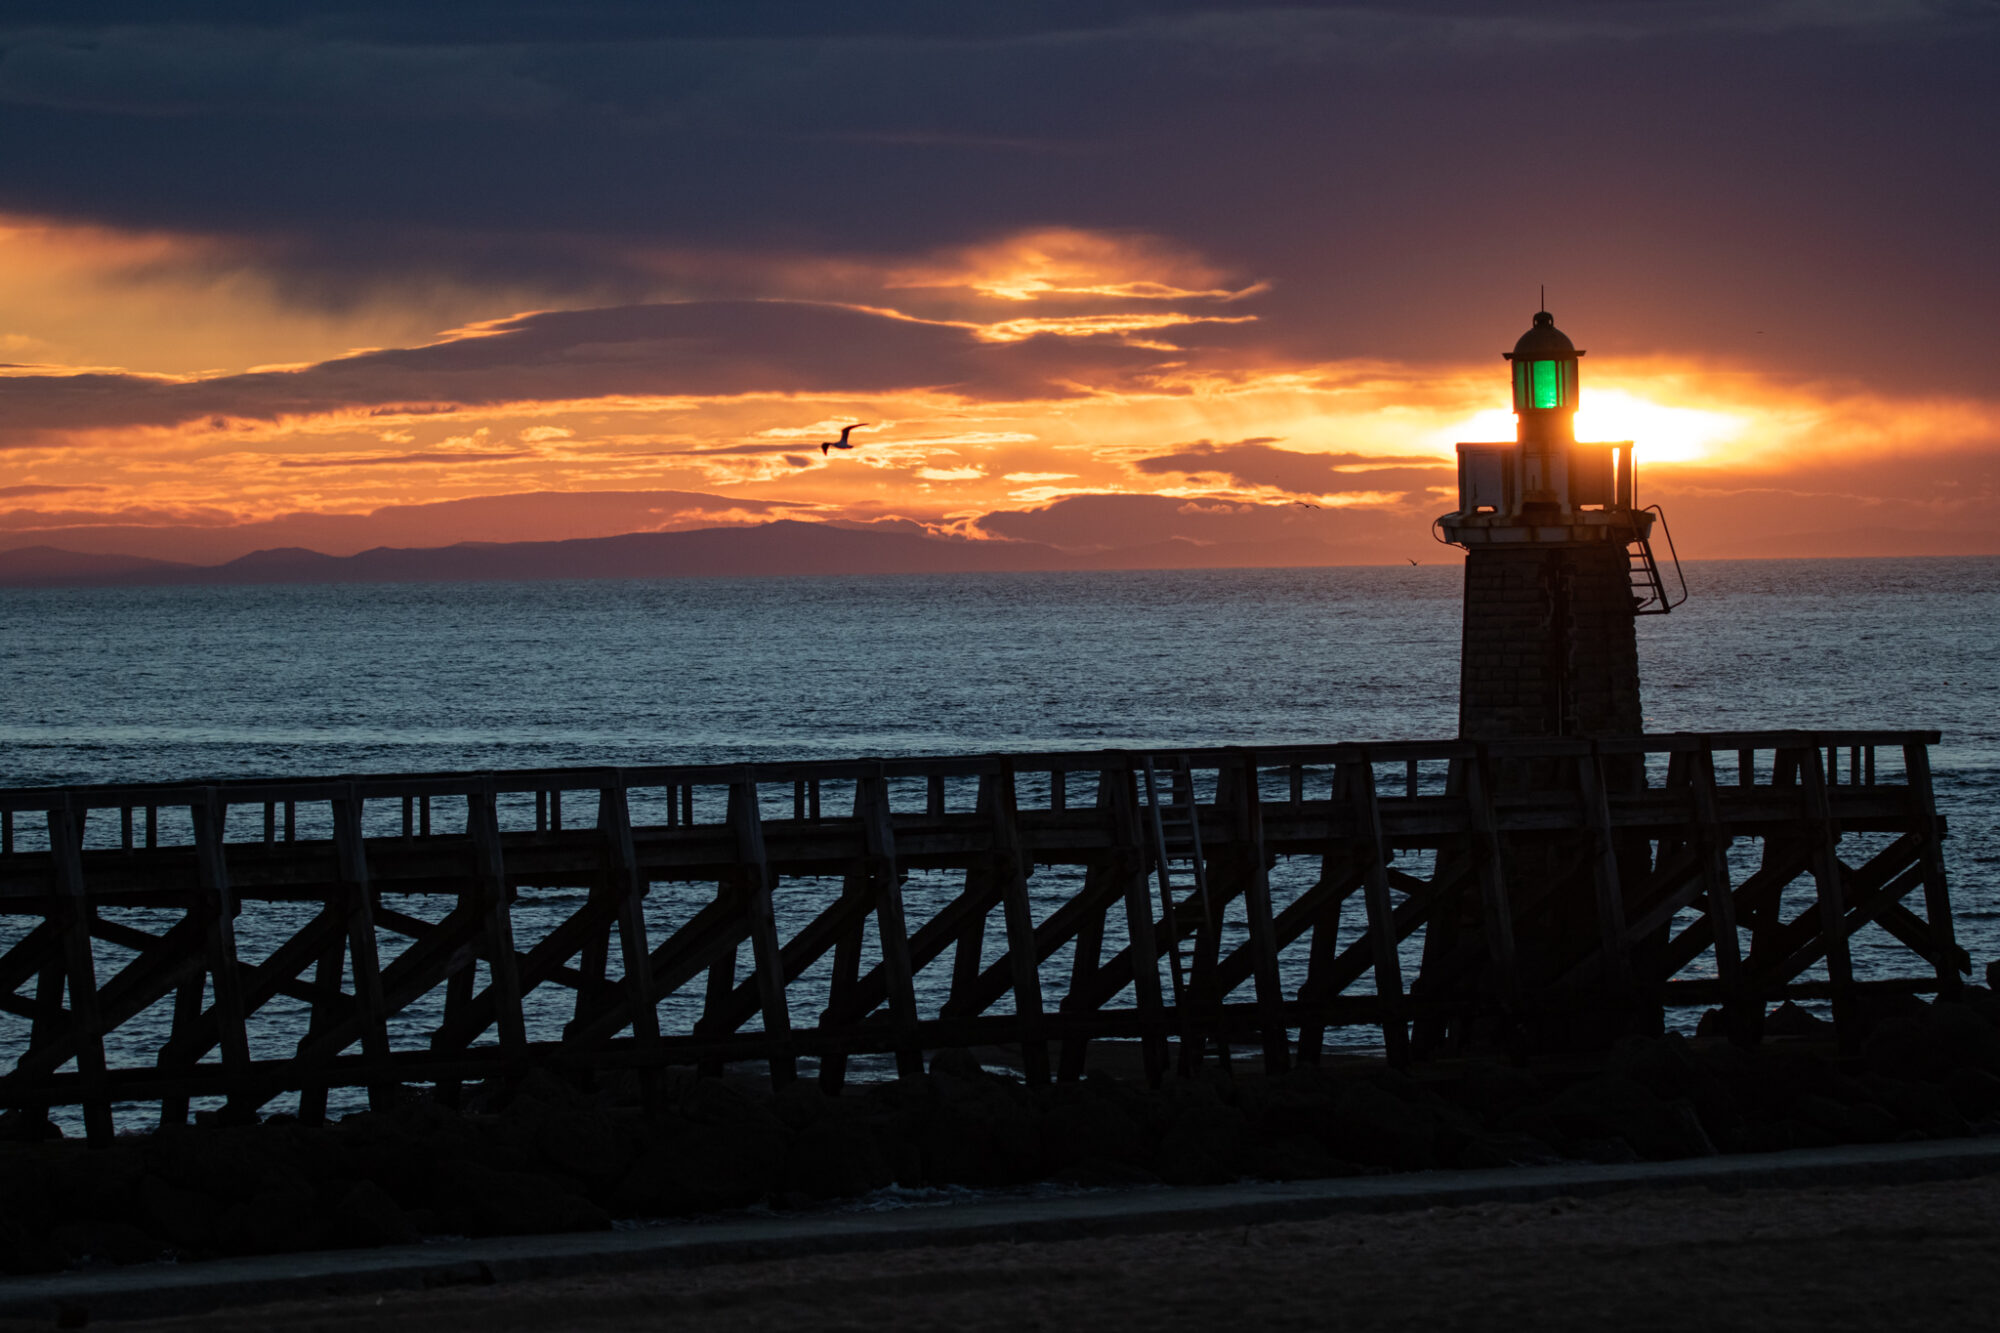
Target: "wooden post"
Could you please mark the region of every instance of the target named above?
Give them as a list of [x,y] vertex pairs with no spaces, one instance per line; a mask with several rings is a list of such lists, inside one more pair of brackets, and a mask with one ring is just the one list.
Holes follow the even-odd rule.
[[1720,820],[1712,745],[1704,738],[1701,748],[1693,752],[1691,778],[1697,817],[1696,840],[1701,862],[1706,908],[1711,922],[1718,983],[1723,987],[1725,1028],[1734,1043],[1750,1048],[1760,1040],[1762,1012],[1760,1003],[1749,990],[1741,956],[1727,856],[1730,839]]
[[[1928,933],[1932,948],[1932,959],[1941,997],[1955,1000],[1963,996],[1964,983],[1956,966],[1960,951],[1956,943],[1941,845],[1942,832],[1937,814],[1927,745],[1920,742],[1904,745],[1905,769],[1908,783],[1911,821],[1922,842],[1921,855]],[[1872,747],[1869,778],[1872,782]]]
[[[1071,959],[1071,980],[1058,1012],[1066,1017],[1082,1017],[1078,999],[1095,979],[1102,962],[1102,948],[1107,920],[1115,897],[1122,896],[1122,869],[1114,857],[1086,867],[1083,887],[1079,896],[1085,905],[1081,913]],[[1081,1078],[1085,1070],[1088,1038],[1076,1032],[1065,1032],[1061,1042],[1058,1080],[1069,1083]],[[1112,791],[1107,784],[1099,783],[1099,804],[1108,805]]]
[[1858,1053],[1861,1035],[1854,1007],[1852,967],[1841,866],[1837,853],[1838,832],[1832,818],[1825,777],[1821,767],[1822,752],[1817,736],[1798,752],[1801,782],[1810,825],[1810,864],[1817,891],[1822,941],[1830,985],[1838,1040],[1844,1053]]
[[[306,1032],[297,1043],[295,1055],[303,1054],[317,1037],[338,1023],[344,965],[345,935],[343,931],[328,933],[314,969],[313,998]],[[302,1124],[317,1125],[325,1121],[329,1087],[323,1080],[306,1079],[299,1090],[297,1117]],[[339,921],[344,916],[340,890],[337,885],[326,900],[321,919]]]
[[467,795],[467,819],[475,853],[475,892],[482,920],[483,943],[494,997],[500,1048],[511,1065],[524,1057],[526,1045],[525,1020],[516,953],[511,928],[510,907],[514,896],[507,882],[498,824],[496,797],[491,786]]
[[728,821],[735,834],[735,845],[744,911],[747,916],[766,1035],[771,1080],[775,1088],[783,1088],[797,1077],[784,984],[780,945],[776,933],[772,895],[774,884],[766,851],[755,781],[744,779],[730,785]]
[[[617,904],[616,926],[619,936],[623,987],[631,1014],[635,1043],[649,1058],[657,1058],[660,1036],[657,1008],[654,1003],[650,951],[644,916],[644,901],[651,883],[640,873],[630,821],[628,790],[622,785],[601,789],[597,826],[605,840],[610,890]],[[655,1080],[648,1068],[644,1082],[650,1096]]]
[[[1341,952],[1339,940],[1341,910],[1347,893],[1328,893],[1311,919],[1306,978],[1298,993],[1298,1000],[1318,1002],[1334,999],[1327,986],[1329,970]],[[1351,883],[1352,845],[1330,835],[1321,852],[1321,870],[1317,889],[1342,881]],[[1310,1004],[1299,1026],[1297,1058],[1300,1065],[1319,1065],[1326,1025],[1310,1013]],[[1343,776],[1336,764],[1329,786],[1329,807],[1338,809],[1343,790]]]
[[106,1085],[106,1064],[90,928],[90,907],[87,901],[80,852],[81,826],[68,795],[61,804],[47,811],[47,825],[58,896],[64,974],[68,985],[70,1022],[76,1038],[78,1076],[83,1088],[87,1138],[92,1147],[109,1147],[115,1132]]
[[225,1076],[232,1085],[240,1082],[247,1072],[249,1061],[245,1003],[236,949],[234,920],[239,908],[227,871],[225,844],[227,804],[216,787],[205,787],[189,810],[195,833],[197,869],[215,1014]]
[[1160,983],[1159,958],[1131,772],[1129,768],[1101,772],[1099,782],[1111,788],[1116,866],[1123,883],[1135,999],[1142,1022],[1142,1052],[1148,1083],[1156,1088],[1163,1081],[1167,1065],[1167,1020]]
[[[822,1033],[838,1039],[844,1028],[860,1017],[853,1012],[859,979],[864,917],[858,912],[852,916],[852,924],[840,933],[835,943],[828,1003],[819,1020]],[[842,1089],[848,1058],[847,1052],[835,1046],[820,1057],[820,1081],[822,1090],[831,1095],[838,1095]],[[841,901],[850,903],[867,899],[874,884],[865,864],[852,865],[843,877]]]
[[1383,839],[1373,764],[1366,749],[1346,767],[1349,799],[1355,817],[1364,876],[1363,891],[1370,932],[1377,998],[1382,1010],[1381,1025],[1388,1061],[1395,1066],[1407,1065],[1411,1056],[1394,920],[1394,909],[1386,873],[1389,851]]
[[992,821],[994,848],[993,874],[999,879],[1008,951],[1025,1074],[1029,1084],[1048,1083],[1051,1071],[1038,967],[1035,927],[1027,886],[1027,872],[1018,825],[1016,778],[1010,761],[1000,772],[982,779],[983,801]]
[[[370,1063],[386,1066],[390,1056],[386,1008],[374,914],[374,890],[370,880],[363,829],[365,805],[357,784],[349,783],[344,794],[332,801],[332,814],[341,906],[344,913],[355,999],[361,1023],[363,1051]],[[394,1082],[377,1079],[369,1081],[368,1093],[371,1110],[385,1111],[393,1107],[396,1089]]]
[[[1234,817],[1236,837],[1241,842],[1245,876],[1243,887],[1254,983],[1261,1030],[1266,1074],[1282,1074],[1289,1065],[1289,1046],[1270,891],[1261,797],[1258,787],[1255,756],[1247,752],[1242,756],[1240,774],[1235,787]],[[1294,808],[1302,807],[1302,764],[1292,766]]]
[[1488,750],[1483,744],[1461,765],[1461,779],[1471,835],[1471,856],[1479,887],[1482,924],[1492,970],[1493,990],[1504,1021],[1511,1023],[1519,1015],[1521,1000],[1520,981],[1513,934],[1513,916],[1497,829],[1497,818],[1492,799],[1491,764]]
[[[954,943],[950,994],[943,1011],[947,1017],[971,1017],[974,1012],[970,1007],[982,973],[985,930],[991,904],[997,896],[994,866],[975,863],[966,868],[960,899],[975,908],[968,912]],[[980,812],[984,813],[987,796],[982,794]]]
[[[164,1070],[176,1065],[175,1052],[191,1043],[201,1019],[207,973],[203,966],[194,970],[177,987],[168,1039],[156,1054],[156,1066]],[[162,1098],[159,1123],[162,1129],[183,1126],[187,1123],[190,1099],[185,1093],[172,1093]]]
[[[878,934],[887,984],[890,1020],[896,1035],[895,1053],[899,1077],[914,1078],[924,1073],[923,1053],[917,1033],[918,1019],[908,934],[905,919],[889,794],[885,779],[879,770],[858,780],[856,790],[856,815],[862,820],[871,870],[876,880],[875,899]],[[932,791],[942,807],[941,782]]]
[[1608,801],[1598,744],[1593,741],[1587,754],[1578,757],[1578,777],[1584,815],[1591,842],[1590,872],[1596,895],[1601,957],[1601,979],[1607,1003],[1614,1009],[1628,1008],[1636,998],[1622,887],[1609,816]]

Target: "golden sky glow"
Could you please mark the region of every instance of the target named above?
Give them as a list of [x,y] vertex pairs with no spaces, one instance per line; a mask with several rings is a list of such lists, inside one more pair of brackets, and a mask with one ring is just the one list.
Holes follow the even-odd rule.
[[[1393,560],[1428,546],[1428,518],[1452,506],[1456,441],[1512,438],[1505,363],[1487,353],[1458,365],[1316,358],[1266,335],[1262,280],[1151,237],[1050,229],[902,261],[791,258],[759,268],[756,298],[717,315],[763,319],[784,311],[849,321],[862,335],[934,341],[939,371],[867,387],[877,361],[826,362],[839,348],[750,344],[723,354],[713,392],[697,376],[664,392],[648,376],[685,356],[686,339],[627,329],[616,311],[568,303],[587,331],[510,369],[481,363],[481,393],[460,398],[465,359],[532,340],[559,314],[525,290],[460,286],[357,292],[338,306],[290,293],[223,241],[15,220],[0,226],[0,320],[10,381],[53,395],[74,375],[78,408],[17,432],[0,456],[0,542],[169,552],[178,539],[193,558],[235,553],[229,530],[290,515],[363,515],[391,506],[474,505],[394,538],[402,544],[580,535],[794,518],[911,524],[974,540],[1020,534],[989,516],[1090,496],[1156,496],[1162,538],[1222,515],[1268,513],[1288,536],[1347,543],[1342,552]],[[1755,367],[1596,357],[1585,363],[1580,438],[1637,440],[1646,491],[1699,508],[1737,473],[1745,489],[1795,494],[1797,509],[1882,502],[1880,491],[1850,477],[1829,489],[1826,467],[1974,449],[2000,429],[1993,402],[1936,398],[1902,401],[1760,374]],[[727,256],[660,255],[655,302],[701,296],[690,274],[732,270]],[[146,417],[147,388],[219,394],[215,410]],[[674,499],[477,507],[483,498],[600,492]],[[102,379],[141,404],[128,418],[94,420],[89,396]],[[1946,527],[1966,520],[1944,499],[1905,496],[1903,515]],[[329,552],[388,539],[370,528],[313,539]],[[823,455],[817,444],[859,420],[854,450]],[[1517,330],[1475,329],[1467,345],[1505,344]],[[291,382],[331,386],[288,406]],[[355,360],[356,349],[401,347],[415,352]],[[904,369],[906,354],[883,351],[884,374]],[[250,390],[279,408],[232,406]],[[429,381],[404,364],[441,367]],[[215,540],[168,536],[197,528]]]

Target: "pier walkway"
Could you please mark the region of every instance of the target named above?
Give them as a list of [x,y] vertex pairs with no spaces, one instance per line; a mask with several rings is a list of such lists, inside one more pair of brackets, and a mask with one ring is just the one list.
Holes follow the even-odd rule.
[[[94,1142],[143,1105],[180,1124],[197,1098],[244,1116],[289,1093],[305,1120],[323,1117],[330,1088],[363,1089],[384,1105],[402,1083],[430,1083],[450,1103],[464,1083],[544,1067],[581,1074],[758,1065],[779,1085],[810,1071],[836,1091],[856,1056],[890,1057],[907,1074],[940,1048],[1007,1045],[1030,1080],[1080,1076],[1093,1040],[1136,1039],[1152,1079],[1205,1059],[1254,1059],[1271,1071],[1320,1057],[1329,1027],[1373,1027],[1390,1061],[1412,1060],[1590,992],[1666,1006],[1715,1006],[1750,1027],[1779,999],[1827,998],[1846,1038],[1869,991],[1955,993],[1971,963],[1954,942],[1925,732],[1778,732],[1480,743],[1454,741],[381,776],[0,791],[0,1034],[0,1108],[80,1106]],[[1599,946],[1563,978],[1524,984],[1513,942],[1574,894],[1596,904]],[[1279,861],[1312,867],[1274,889]],[[1858,981],[1853,952],[1863,940],[1873,961]]]

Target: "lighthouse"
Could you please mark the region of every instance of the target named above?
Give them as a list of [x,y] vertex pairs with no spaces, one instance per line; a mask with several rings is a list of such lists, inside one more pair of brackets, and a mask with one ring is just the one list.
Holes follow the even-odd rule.
[[[1459,735],[1473,741],[1638,735],[1643,729],[1635,624],[1637,616],[1668,612],[1686,595],[1673,564],[1676,597],[1668,594],[1651,542],[1660,511],[1638,506],[1633,442],[1580,442],[1575,438],[1582,353],[1544,308],[1509,353],[1516,439],[1458,445],[1459,506],[1435,521],[1440,538],[1465,548]],[[1553,998],[1600,942],[1599,907],[1580,850],[1532,835],[1503,835],[1510,898],[1544,905],[1514,931],[1521,983]],[[1528,1020],[1517,1036],[1538,1049],[1590,1049],[1626,1032],[1658,1029],[1659,998],[1625,990],[1607,1002],[1606,988],[1590,984]],[[1524,791],[1572,782],[1599,793],[1636,790],[1647,780],[1636,755],[1593,756],[1587,784],[1571,759],[1509,760],[1485,775],[1496,791]],[[1456,934],[1476,928],[1469,915],[1458,928],[1432,932],[1417,988],[1451,991],[1446,958]],[[1625,885],[1644,884],[1651,863],[1645,838],[1621,833],[1606,846]]]
[[1517,431],[1514,442],[1458,444],[1459,507],[1435,521],[1441,539],[1465,548],[1459,730],[1464,739],[1635,734],[1643,729],[1634,617],[1669,611],[1680,599],[1669,597],[1650,543],[1657,512],[1638,508],[1632,442],[1580,443],[1575,430],[1582,353],[1542,309],[1508,354]]

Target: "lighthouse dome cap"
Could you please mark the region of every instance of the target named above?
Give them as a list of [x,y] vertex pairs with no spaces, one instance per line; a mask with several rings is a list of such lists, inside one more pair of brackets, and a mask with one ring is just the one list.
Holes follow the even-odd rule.
[[1518,340],[1512,352],[1507,355],[1510,360],[1565,360],[1580,356],[1571,339],[1555,327],[1552,314],[1544,310],[1534,314],[1532,327]]

